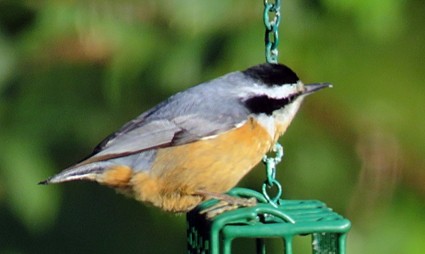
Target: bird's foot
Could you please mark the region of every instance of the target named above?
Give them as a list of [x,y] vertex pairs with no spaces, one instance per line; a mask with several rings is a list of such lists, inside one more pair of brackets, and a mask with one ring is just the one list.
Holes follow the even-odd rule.
[[200,211],[200,214],[205,214],[205,216],[209,219],[211,219],[220,214],[224,213],[224,212],[233,210],[237,209],[241,207],[251,207],[256,205],[257,201],[254,197],[250,198],[246,198],[236,197],[225,194],[213,194],[209,193],[208,195],[205,195],[207,199],[215,199],[219,201],[215,204],[211,206]]

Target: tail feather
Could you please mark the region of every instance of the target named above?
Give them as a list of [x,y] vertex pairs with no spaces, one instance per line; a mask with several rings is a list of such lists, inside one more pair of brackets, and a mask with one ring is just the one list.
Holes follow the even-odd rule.
[[106,161],[102,161],[100,162],[96,162],[79,166],[75,166],[68,168],[64,170],[58,174],[38,183],[38,184],[45,185],[53,183],[58,183],[71,181],[78,180],[96,180],[96,177],[104,172],[105,169],[114,165],[114,163]]

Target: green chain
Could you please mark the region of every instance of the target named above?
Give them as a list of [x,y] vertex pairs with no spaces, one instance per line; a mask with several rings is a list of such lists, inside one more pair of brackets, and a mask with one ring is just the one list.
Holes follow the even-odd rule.
[[[280,22],[281,17],[280,12],[281,0],[275,0],[272,2],[268,0],[264,0],[264,8],[263,19],[265,27],[265,51],[266,61],[269,63],[278,63],[278,43],[279,45],[278,29]],[[283,147],[278,143],[276,143],[273,149],[275,153],[275,157],[264,156],[263,162],[266,166],[266,170],[267,178],[262,185],[262,189],[263,195],[268,202],[275,207],[279,206],[277,205],[278,201],[282,194],[282,188],[280,183],[275,179],[276,173],[276,165],[281,162],[281,160],[284,154],[283,151]],[[273,197],[270,196],[267,190],[272,188],[276,186],[277,190],[276,195]]]
[[274,4],[268,0],[264,0],[264,8],[263,19],[265,27],[265,47],[266,61],[269,63],[277,63],[278,54],[278,50],[277,48],[279,43],[278,30],[281,18],[280,13],[281,0],[274,0]]
[[[275,207],[277,207],[278,200],[279,200],[282,194],[282,188],[280,183],[275,179],[276,173],[276,165],[281,162],[283,155],[284,155],[283,148],[279,143],[276,143],[273,149],[273,152],[275,152],[275,157],[268,157],[266,154],[263,158],[263,162],[266,166],[266,170],[267,178],[264,182],[262,186],[262,189],[263,195],[269,203]],[[277,189],[277,194],[272,198],[271,198],[267,191],[267,189],[271,189],[274,185]]]

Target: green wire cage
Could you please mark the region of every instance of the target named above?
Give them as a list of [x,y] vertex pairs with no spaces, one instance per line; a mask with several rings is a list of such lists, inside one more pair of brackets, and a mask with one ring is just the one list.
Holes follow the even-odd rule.
[[241,208],[218,215],[212,219],[208,219],[199,212],[213,205],[217,201],[213,200],[206,201],[187,215],[187,234],[188,254],[228,254],[232,252],[232,241],[238,238],[256,238],[256,253],[267,253],[265,241],[268,238],[281,238],[285,254],[293,254],[293,238],[298,235],[312,235],[311,248],[313,254],[337,253],[344,254],[346,249],[346,237],[351,225],[350,221],[333,211],[320,201],[308,200],[279,200],[277,207],[272,206],[261,193],[252,190],[241,188],[235,188],[228,193],[233,196],[246,197],[255,197],[259,202],[256,206]]

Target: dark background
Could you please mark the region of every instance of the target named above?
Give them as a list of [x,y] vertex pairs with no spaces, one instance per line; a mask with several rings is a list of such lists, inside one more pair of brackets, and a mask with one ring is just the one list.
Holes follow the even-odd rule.
[[[81,159],[103,138],[129,120],[174,93],[193,85],[229,72],[264,62],[263,26],[262,21],[263,0],[171,1],[17,1],[0,1],[0,253],[185,253],[185,217],[167,214],[116,194],[110,189],[91,183],[72,183],[54,186],[40,186],[36,183]],[[283,163],[279,166],[278,177],[284,188],[284,199],[320,199],[353,222],[348,241],[348,253],[423,253],[425,229],[425,130],[425,74],[424,70],[425,48],[425,2],[418,0],[355,1],[347,0],[283,1],[280,33],[279,60],[295,69],[305,83],[324,81],[332,82],[335,87],[309,97],[285,136],[281,139],[286,153]],[[246,177],[240,185],[259,190],[266,175],[261,165]],[[298,249],[307,254],[308,245],[300,243]]]

